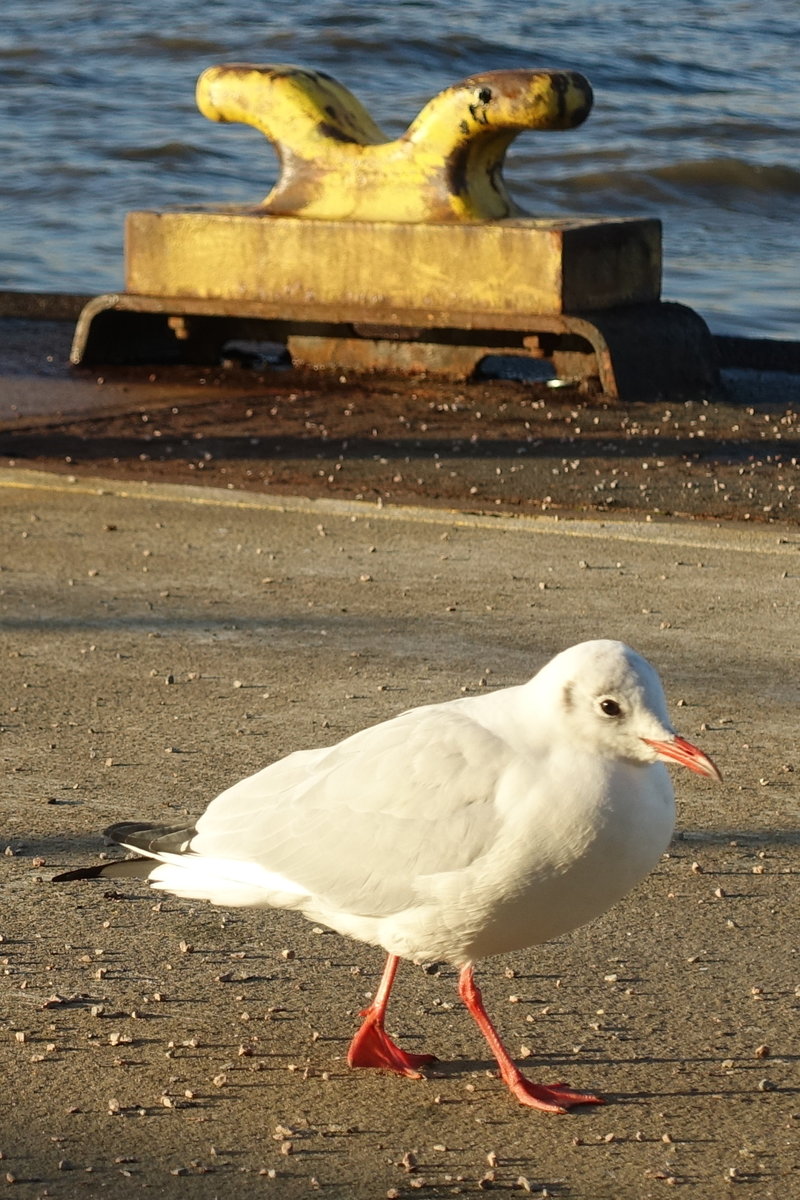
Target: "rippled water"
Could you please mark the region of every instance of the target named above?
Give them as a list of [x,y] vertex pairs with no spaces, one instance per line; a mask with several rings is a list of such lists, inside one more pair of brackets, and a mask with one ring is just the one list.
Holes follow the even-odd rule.
[[460,0],[456,3],[296,0],[282,5],[231,0],[199,5],[161,1],[38,0],[35,5],[7,5],[0,26],[0,205],[0,287],[33,290],[99,292],[122,287],[122,220],[127,210],[219,202],[250,203],[262,198],[276,176],[275,156],[261,134],[250,128],[210,124],[194,108],[194,80],[206,66],[223,61],[290,62],[326,69],[354,91],[391,137],[400,134],[431,94],[473,72],[504,67],[567,66],[587,74],[595,90],[595,110],[577,132],[526,134],[512,145],[506,174],[511,191],[530,213],[658,215],[665,224],[664,296],[696,307],[715,331],[777,337],[800,337],[800,67],[797,0],[672,0],[605,0],[604,5],[510,0]]

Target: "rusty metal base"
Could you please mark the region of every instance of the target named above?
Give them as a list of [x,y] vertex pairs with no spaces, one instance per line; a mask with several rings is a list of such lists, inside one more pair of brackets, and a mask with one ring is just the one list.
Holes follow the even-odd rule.
[[629,400],[716,390],[719,381],[715,345],[706,324],[693,310],[675,303],[657,302],[575,314],[447,313],[447,327],[436,326],[436,313],[413,310],[381,311],[381,325],[368,324],[363,308],[338,310],[336,324],[330,321],[330,307],[305,304],[294,318],[284,304],[160,297],[126,293],[97,296],[84,307],[76,326],[71,355],[74,365],[183,363],[210,366],[220,363],[227,343],[244,340],[286,345],[295,366],[401,375],[430,374],[462,380],[470,377],[486,356],[509,355],[549,360],[557,377],[613,399]]

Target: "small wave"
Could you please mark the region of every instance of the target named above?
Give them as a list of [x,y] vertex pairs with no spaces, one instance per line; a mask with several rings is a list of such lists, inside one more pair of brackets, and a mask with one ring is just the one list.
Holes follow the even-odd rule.
[[639,169],[602,170],[560,179],[554,186],[563,193],[577,195],[612,193],[660,203],[682,203],[689,199],[702,199],[716,204],[724,198],[728,202],[736,196],[743,200],[757,197],[800,197],[800,170],[783,164],[759,165],[736,159],[714,158],[696,161],[688,160],[672,164]]
[[783,164],[765,165],[752,164],[737,158],[714,158],[695,162],[687,161],[655,169],[650,172],[655,178],[692,189],[716,189],[725,188],[773,193],[800,194],[800,170]]
[[219,42],[201,36],[179,35],[167,35],[159,33],[142,33],[132,44],[131,48],[135,53],[142,52],[146,54],[163,54],[173,57],[186,57],[191,58],[207,56],[215,59],[219,52]]
[[29,60],[46,61],[46,56],[40,48],[34,45],[20,45],[16,46],[6,46],[0,47],[0,61],[5,62],[11,62],[15,60]]
[[110,151],[109,157],[124,161],[160,161],[168,163],[177,163],[191,161],[205,157],[207,152],[185,142],[168,142],[160,145],[152,146],[124,147]]

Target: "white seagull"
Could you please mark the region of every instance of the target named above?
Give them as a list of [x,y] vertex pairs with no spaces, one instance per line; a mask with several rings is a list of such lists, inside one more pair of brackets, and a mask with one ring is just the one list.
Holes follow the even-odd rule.
[[112,840],[144,857],[61,874],[57,879],[141,875],[155,888],[225,906],[261,906],[288,909],[389,953],[381,982],[347,1053],[351,1067],[380,1067],[415,1079],[436,1056],[407,1053],[390,1040],[384,1025],[389,996],[400,958],[425,963],[444,961],[459,968],[459,994],[489,1043],[504,1081],[520,1104],[556,1113],[601,1099],[560,1082],[542,1086],[526,1079],[515,1065],[486,1012],[473,975],[475,960],[536,945],[575,929],[606,911],[653,868],[668,845],[674,828],[674,794],[664,761],[673,761],[711,779],[722,779],[710,757],[674,732],[658,673],[646,660],[619,641],[595,640],[573,646],[554,657],[529,682],[490,693],[414,708],[327,748],[298,751],[234,785],[214,799],[193,828],[171,828],[132,821],[114,825],[104,832]]

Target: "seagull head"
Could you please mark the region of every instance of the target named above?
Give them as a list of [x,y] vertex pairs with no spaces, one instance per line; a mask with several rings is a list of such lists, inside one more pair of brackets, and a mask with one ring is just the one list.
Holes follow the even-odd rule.
[[703,776],[721,782],[721,774],[711,759],[697,747],[677,734],[669,719],[665,695],[657,672],[649,662],[622,642],[610,640],[595,640],[574,645],[553,658],[536,677],[555,700],[554,712],[571,727],[574,734],[598,752],[644,765],[659,761],[676,762]]

